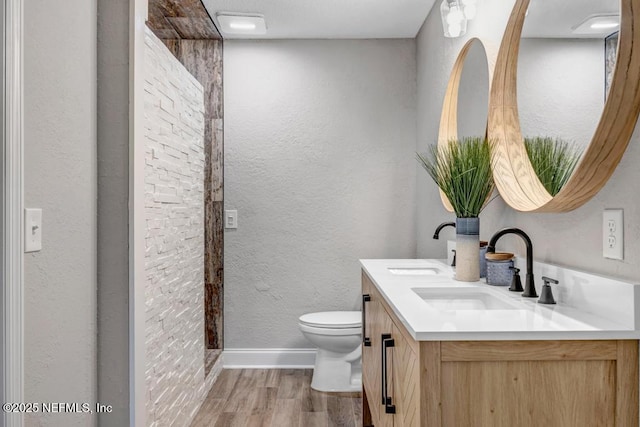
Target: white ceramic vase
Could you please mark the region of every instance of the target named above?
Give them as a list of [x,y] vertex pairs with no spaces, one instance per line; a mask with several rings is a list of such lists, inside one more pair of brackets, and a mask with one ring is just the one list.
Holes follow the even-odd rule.
[[479,230],[479,218],[456,218],[456,270],[455,279],[460,281],[469,282],[474,282],[480,280],[480,264],[479,255],[480,251]]

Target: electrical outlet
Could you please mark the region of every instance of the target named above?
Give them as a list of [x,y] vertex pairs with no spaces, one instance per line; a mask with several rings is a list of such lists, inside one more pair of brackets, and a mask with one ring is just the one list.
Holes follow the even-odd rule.
[[624,258],[624,236],[623,209],[605,209],[603,215],[603,257],[610,259],[623,260]]

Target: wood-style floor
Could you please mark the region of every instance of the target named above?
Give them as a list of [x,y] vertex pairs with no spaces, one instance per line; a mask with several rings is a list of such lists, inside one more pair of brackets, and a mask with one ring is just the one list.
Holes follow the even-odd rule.
[[222,350],[216,349],[205,349],[205,377],[207,376],[215,364],[222,352]]
[[246,370],[223,370],[195,418],[192,427],[288,427],[335,427],[339,426],[352,427],[360,427],[362,410],[361,393],[323,393],[310,389],[312,370],[294,370],[290,369],[270,370]]

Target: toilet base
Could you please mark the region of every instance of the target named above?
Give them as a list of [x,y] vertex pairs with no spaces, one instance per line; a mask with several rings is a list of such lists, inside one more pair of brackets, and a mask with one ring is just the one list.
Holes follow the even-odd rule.
[[335,353],[320,349],[317,350],[316,358],[311,385],[312,389],[323,392],[358,392],[362,391],[362,369],[360,347],[349,355]]

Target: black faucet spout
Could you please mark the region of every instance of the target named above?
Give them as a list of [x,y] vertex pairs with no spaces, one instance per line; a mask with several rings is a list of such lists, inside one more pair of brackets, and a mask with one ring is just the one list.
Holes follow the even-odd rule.
[[447,227],[451,227],[455,228],[456,227],[456,223],[454,222],[444,222],[437,227],[432,238],[438,240],[439,238],[439,234],[443,228]]
[[518,228],[505,228],[494,234],[489,243],[487,249],[488,253],[495,253],[495,246],[498,240],[503,236],[507,234],[515,234],[521,237],[524,241],[526,245],[526,260],[527,268],[524,293],[521,295],[524,297],[538,297],[535,287],[533,272],[533,246],[530,237],[522,230]]

